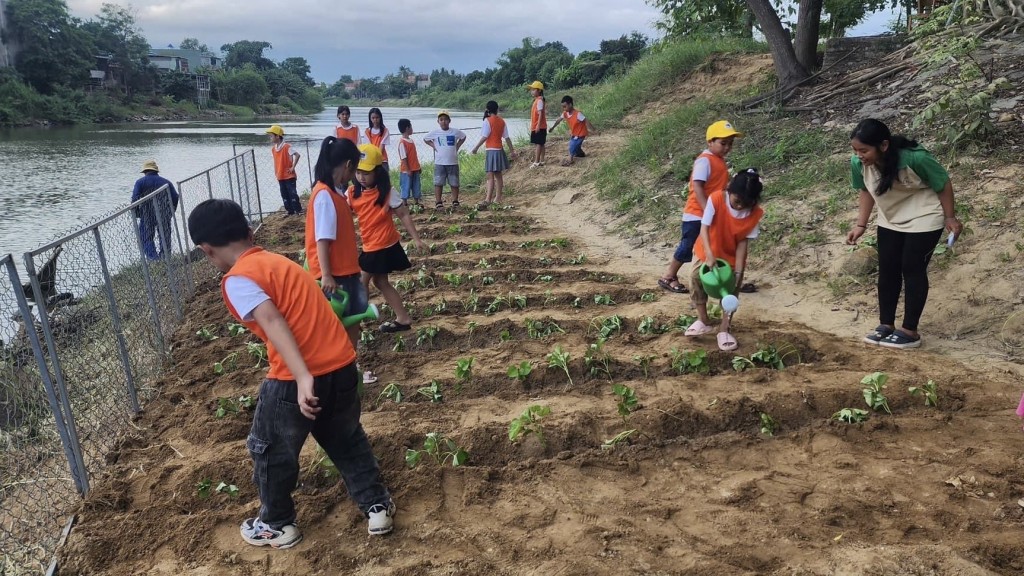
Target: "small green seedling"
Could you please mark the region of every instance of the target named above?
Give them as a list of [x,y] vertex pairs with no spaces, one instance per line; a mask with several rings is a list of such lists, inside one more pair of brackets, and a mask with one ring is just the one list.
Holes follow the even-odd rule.
[[221,375],[235,370],[237,367],[238,352],[232,352],[220,361],[213,364],[213,370],[216,375]]
[[474,357],[469,357],[456,360],[455,375],[458,381],[463,382],[470,380],[472,377],[472,372],[474,361]]
[[591,376],[596,377],[603,371],[607,378],[611,379],[610,369],[611,361],[611,357],[604,351],[605,339],[600,338],[589,345],[584,357],[584,362],[585,366],[589,371]]
[[468,336],[467,338],[468,346],[472,346],[472,341],[473,335],[475,330],[478,325],[476,321],[470,321],[467,325],[467,332]]
[[418,272],[417,277],[417,281],[420,286],[424,288],[428,287],[437,287],[434,278],[426,271],[425,267],[421,267]]
[[227,329],[229,336],[233,337],[241,335],[246,333],[247,331],[246,327],[242,324],[236,323],[228,323]]
[[259,368],[264,363],[269,363],[267,349],[265,343],[249,342],[246,345],[247,352],[250,357],[256,360],[256,363],[254,367]]
[[633,361],[637,363],[641,368],[643,372],[645,380],[649,378],[649,370],[652,362],[655,356],[651,355],[633,355]]
[[513,305],[521,310],[525,309],[528,304],[527,296],[519,294],[514,294],[510,292],[508,296],[507,301],[509,303],[509,307],[512,307]]
[[483,285],[491,285],[495,284],[496,281],[494,277],[489,275],[486,275],[482,277],[481,281]]
[[503,329],[499,334],[499,338],[501,342],[504,342],[511,341],[512,337],[510,331],[507,329]]
[[627,443],[629,438],[636,432],[635,428],[630,430],[626,430],[617,434],[617,435],[610,439],[605,440],[601,447],[602,449],[609,450],[614,448],[620,444]]
[[869,417],[869,413],[867,410],[852,408],[843,408],[832,415],[831,419],[836,421],[848,423],[858,423],[866,421]]
[[926,406],[937,407],[938,396],[937,385],[933,380],[929,379],[927,383],[919,387],[909,387],[908,392],[913,396],[924,396]]
[[599,325],[599,337],[605,340],[617,332],[621,332],[623,326],[623,322],[621,317],[617,315],[612,316],[600,319]]
[[451,224],[447,229],[447,233],[450,235],[461,233],[463,229],[462,229],[461,225],[455,224]]
[[570,259],[569,259],[568,263],[572,265],[581,265],[587,263],[587,256],[581,253]]
[[507,373],[509,377],[522,384],[532,371],[532,364],[528,361],[523,361],[516,365],[514,364],[508,367]]
[[750,358],[754,363],[778,370],[784,369],[786,365],[785,360],[790,356],[795,354],[797,363],[801,362],[799,350],[789,344],[785,344],[778,348],[771,344],[767,344],[760,347],[757,351],[752,354]]
[[861,383],[866,385],[863,391],[863,395],[867,404],[872,410],[877,411],[881,409],[887,413],[891,414],[886,397],[883,392],[886,387],[888,376],[881,372],[875,372],[866,376],[862,379]]
[[761,412],[760,415],[760,424],[761,422],[760,432],[765,435],[773,437],[778,428],[778,424],[776,420],[767,413]]
[[242,409],[253,409],[256,404],[256,400],[250,396],[244,395],[237,399],[228,397],[221,397],[217,399],[217,407],[214,414],[215,418],[220,419],[224,418],[229,415],[238,415]]
[[196,484],[196,491],[197,495],[200,499],[204,499],[208,498],[211,494],[213,487],[212,479],[205,478]]
[[615,305],[615,301],[607,294],[599,294],[594,297],[595,304],[608,306]]
[[650,316],[645,316],[638,325],[637,330],[640,334],[662,334],[670,330],[666,325],[658,324],[654,318]]
[[487,258],[481,258],[478,262],[475,267],[479,269],[487,269],[491,268],[491,265]]
[[656,301],[656,295],[652,292],[645,292],[640,296],[640,301],[644,303],[650,303]]
[[615,384],[613,387],[613,394],[618,397],[616,406],[619,414],[625,420],[631,413],[639,408],[639,400],[633,388],[623,384]]
[[464,449],[458,446],[454,440],[435,432],[427,433],[422,450],[407,449],[405,459],[408,466],[413,469],[418,465],[424,455],[432,456],[440,466],[443,466],[450,461],[453,468],[467,463],[470,454]]
[[360,342],[365,345],[372,344],[376,339],[373,333],[369,331],[362,331],[360,334]]
[[378,396],[377,401],[378,405],[384,400],[389,399],[396,403],[401,403],[404,398],[403,392],[396,382],[392,382],[385,386]]
[[557,301],[557,298],[553,294],[552,290],[549,289],[545,291],[545,295],[544,300],[542,306],[546,307],[550,304]]
[[230,498],[235,498],[239,497],[240,492],[238,487],[233,484],[228,484],[222,481],[216,486],[215,491],[219,493],[227,494]]
[[214,340],[218,338],[215,334],[214,335],[209,327],[203,327],[195,333],[201,340],[206,341],[210,341]]
[[404,278],[395,281],[394,286],[397,290],[406,291],[412,288],[414,284],[411,280]]
[[690,373],[701,374],[706,374],[710,372],[710,367],[707,361],[707,351],[702,349],[693,351],[683,351],[673,348],[671,352],[672,357],[671,366],[678,374]]
[[395,335],[395,342],[392,348],[393,352],[401,352],[405,350],[406,344],[404,336],[400,335]]
[[474,313],[478,311],[479,303],[479,295],[475,291],[475,289],[471,289],[470,294],[467,299],[465,303],[464,308],[466,311]]
[[571,388],[573,384],[568,367],[570,357],[569,353],[563,351],[560,345],[556,345],[551,353],[547,354],[545,358],[548,362],[548,366],[561,368],[566,374],[568,379],[568,385],[566,389]]
[[459,287],[463,282],[463,278],[460,274],[456,273],[446,273],[443,277],[451,286],[455,287]]
[[681,314],[675,319],[674,324],[675,328],[680,331],[684,331],[697,320],[697,317],[685,314]]
[[572,302],[571,305],[573,308],[577,308],[577,309],[582,307],[582,300],[580,297],[576,297]]
[[566,333],[555,321],[534,320],[527,318],[525,322],[528,337],[532,339],[537,339],[546,338],[557,333]]
[[320,445],[315,443],[316,447],[314,455],[307,472],[309,474],[317,472],[325,478],[330,480],[334,480],[340,477],[340,472],[334,463]]
[[421,387],[417,389],[417,393],[429,399],[433,403],[441,403],[443,400],[443,396],[440,383],[436,380],[432,380],[428,386]]
[[552,412],[549,406],[531,405],[523,411],[521,415],[510,422],[508,433],[510,442],[514,442],[520,438],[532,434],[536,435],[542,446],[545,442],[542,427],[540,420],[547,416]]
[[427,327],[421,327],[417,329],[417,333],[416,346],[419,347],[426,343],[428,343],[430,347],[433,347],[433,342],[440,330],[435,326],[429,326]]

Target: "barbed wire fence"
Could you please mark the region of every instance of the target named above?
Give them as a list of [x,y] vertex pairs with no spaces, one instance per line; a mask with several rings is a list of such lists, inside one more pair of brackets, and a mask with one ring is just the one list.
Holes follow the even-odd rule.
[[169,359],[171,336],[184,320],[185,305],[201,279],[214,273],[211,266],[192,266],[202,255],[189,247],[186,214],[200,202],[210,198],[230,198],[241,205],[254,229],[262,223],[263,214],[253,150],[247,150],[212,168],[179,183],[179,199],[176,207],[168,185],[86,226],[24,254],[24,274],[20,274],[11,255],[0,259],[0,538],[0,576],[54,573],[53,554],[72,523],[74,510],[89,491],[90,481],[104,468],[106,455],[136,429],[133,420],[156,391],[153,386]]

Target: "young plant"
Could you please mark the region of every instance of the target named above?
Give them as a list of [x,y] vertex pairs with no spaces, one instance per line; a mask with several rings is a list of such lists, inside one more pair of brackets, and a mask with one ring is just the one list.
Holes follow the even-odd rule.
[[229,336],[233,337],[245,334],[247,330],[244,325],[237,323],[228,323],[227,329]]
[[256,400],[250,396],[244,395],[237,399],[228,397],[219,397],[217,400],[217,407],[214,414],[215,418],[220,419],[224,418],[229,415],[238,415],[242,409],[253,409],[256,404]]
[[336,466],[324,450],[319,444],[315,443],[316,447],[313,458],[307,471],[307,475],[317,472],[325,478],[331,480],[336,480],[341,476],[340,472]]
[[778,428],[778,424],[776,420],[767,413],[761,412],[760,415],[760,424],[761,422],[760,432],[768,436],[774,436],[774,434]]
[[635,428],[630,430],[626,430],[617,434],[617,435],[610,439],[605,440],[601,447],[602,449],[607,450],[614,449],[617,445],[628,442],[628,439],[636,432]]
[[195,333],[201,340],[206,341],[210,341],[214,340],[218,338],[218,336],[214,335],[209,327],[203,327]]
[[405,459],[408,466],[413,469],[418,465],[424,455],[432,457],[442,467],[450,461],[453,468],[467,463],[470,454],[464,449],[458,446],[455,441],[439,433],[433,432],[427,434],[421,450],[407,449]]
[[869,417],[869,413],[867,410],[852,408],[843,408],[832,415],[831,419],[836,421],[848,423],[858,423],[866,421]]
[[568,385],[566,389],[571,388],[573,384],[568,367],[570,357],[569,353],[563,351],[560,345],[556,345],[551,353],[547,354],[545,358],[548,362],[548,366],[561,368],[567,376],[568,380]]
[[432,288],[437,286],[436,285],[434,278],[426,271],[425,267],[421,267],[418,272],[417,277],[417,281],[420,286],[424,288],[428,287],[428,286]]
[[478,262],[475,267],[479,269],[487,269],[491,268],[491,265],[487,258],[481,258]]
[[568,260],[569,265],[581,265],[586,263],[587,259],[586,255],[581,253]]
[[440,301],[436,304],[434,306],[432,310],[432,314],[441,314],[447,311],[448,307],[448,302],[443,296]]
[[254,367],[259,368],[264,363],[269,363],[266,345],[262,343],[252,342],[247,342],[246,347],[248,355],[256,360],[256,363]]
[[577,297],[572,301],[571,306],[574,308],[582,308],[582,299],[579,297]]
[[239,489],[236,485],[232,484],[228,484],[222,481],[216,486],[215,491],[218,493],[222,493],[227,494],[230,498],[237,498],[240,493]]
[[650,355],[633,355],[633,361],[637,363],[641,368],[643,372],[645,380],[649,378],[649,371],[651,363],[656,356]]
[[504,342],[511,341],[512,337],[510,331],[507,329],[503,329],[499,334],[499,338],[500,342]]
[[886,397],[883,392],[886,387],[888,376],[881,372],[875,372],[864,377],[861,382],[865,387],[863,390],[863,395],[867,404],[872,410],[877,411],[881,409],[890,415],[891,413]]
[[451,286],[455,287],[459,287],[463,282],[463,278],[460,274],[456,273],[446,273],[443,277]]
[[507,373],[509,377],[514,379],[521,384],[522,384],[532,371],[532,364],[528,361],[523,361],[516,365],[514,364],[508,367]]
[[611,357],[604,351],[605,339],[600,338],[589,345],[587,351],[584,356],[584,362],[585,366],[593,377],[598,376],[602,371],[607,378],[611,379],[610,369],[611,361]]
[[613,387],[613,394],[618,397],[616,405],[619,414],[625,420],[631,413],[639,408],[639,401],[634,389],[623,384],[615,384]]
[[473,336],[475,329],[478,325],[476,321],[470,321],[467,325],[467,331],[468,335],[467,342],[468,346],[472,347],[472,342]]
[[457,234],[462,232],[462,228],[461,225],[456,224],[452,224],[447,228],[447,232],[450,236],[451,235]]
[[394,286],[397,290],[406,291],[412,288],[414,284],[411,280],[404,278],[395,281]]
[[360,334],[360,343],[367,345],[372,344],[376,339],[373,333],[369,331],[362,331]]
[[609,306],[614,305],[615,301],[607,294],[599,294],[594,297],[595,304]]
[[645,292],[640,296],[640,301],[644,303],[650,303],[656,301],[656,295],[652,292]]
[[383,388],[377,399],[377,404],[381,404],[383,400],[391,399],[395,404],[400,403],[404,398],[403,392],[396,382],[392,382]]
[[697,320],[697,317],[685,314],[680,314],[674,322],[674,327],[680,331],[684,331]]
[[710,372],[710,367],[707,361],[707,351],[702,349],[693,351],[683,351],[673,348],[671,352],[672,357],[671,366],[678,374],[692,373],[699,374],[706,374]]
[[606,339],[612,335],[622,330],[623,326],[622,318],[616,314],[612,316],[600,319],[599,325],[599,338]]
[[216,375],[221,375],[235,370],[237,367],[238,352],[232,352],[220,361],[213,364],[213,370]]
[[801,362],[799,351],[791,345],[786,344],[778,348],[771,344],[763,345],[755,352],[751,355],[750,360],[755,364],[759,364],[773,369],[780,370],[785,369],[785,359],[791,355],[795,354],[797,363]]
[[645,316],[638,325],[637,330],[639,334],[662,334],[668,331],[668,327],[657,323],[653,317],[649,316]]
[[479,303],[479,295],[471,288],[469,297],[467,299],[465,306],[466,311],[475,313],[478,311]]
[[558,299],[555,297],[550,289],[545,291],[545,297],[542,305],[545,307],[554,302]]
[[495,284],[496,281],[494,277],[489,275],[484,275],[481,280],[482,284],[486,286]]
[[458,381],[463,382],[472,379],[472,372],[474,361],[474,357],[469,357],[456,360],[455,375]]
[[405,350],[406,346],[405,340],[404,336],[400,335],[396,335],[394,344],[392,348],[393,352],[401,352]]
[[536,435],[542,446],[545,442],[542,427],[540,420],[552,413],[549,406],[531,405],[525,409],[521,415],[510,422],[508,434],[510,442],[514,442],[520,438],[532,434]]
[[197,495],[200,499],[204,499],[208,498],[211,494],[213,487],[212,479],[205,478],[196,484],[196,491]]
[[507,298],[508,306],[509,304],[510,309],[513,305],[521,310],[525,309],[527,306],[527,296],[519,294],[514,294],[510,292]]
[[417,389],[417,393],[429,399],[431,403],[441,403],[443,400],[443,395],[440,383],[436,380],[432,380],[428,386],[421,387]]
[[417,333],[416,346],[419,347],[427,342],[432,349],[434,339],[440,331],[436,326],[429,326],[427,327],[421,327],[417,329]]
[[919,387],[909,387],[908,392],[913,396],[924,396],[925,404],[927,406],[937,407],[938,396],[937,385],[933,380],[929,379],[927,383]]
[[532,339],[539,339],[548,337],[556,333],[566,333],[555,321],[534,320],[527,318],[525,322],[528,337]]

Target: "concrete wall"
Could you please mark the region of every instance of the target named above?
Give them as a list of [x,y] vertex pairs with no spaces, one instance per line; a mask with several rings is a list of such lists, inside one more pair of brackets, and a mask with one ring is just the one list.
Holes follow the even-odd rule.
[[908,41],[905,35],[832,38],[827,40],[823,68],[828,68],[834,64],[838,63],[835,67],[828,70],[827,74],[842,73],[863,68],[906,45]]

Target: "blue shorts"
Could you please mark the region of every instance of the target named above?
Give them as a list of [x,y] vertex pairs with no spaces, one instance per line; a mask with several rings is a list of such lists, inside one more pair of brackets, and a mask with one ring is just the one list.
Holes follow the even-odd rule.
[[334,278],[340,289],[345,291],[348,295],[348,303],[343,315],[350,316],[363,313],[368,309],[368,295],[366,290],[360,279],[360,274],[345,276],[335,276]]
[[570,157],[580,157],[579,153],[581,150],[585,137],[571,137],[568,144],[568,151]]
[[417,200],[421,198],[421,171],[415,171],[410,173],[400,172],[400,183],[401,199],[406,200],[412,198]]
[[681,239],[673,256],[676,261],[683,263],[690,262],[693,256],[693,247],[700,233],[701,227],[701,223],[698,219],[697,221],[683,221],[681,225]]

